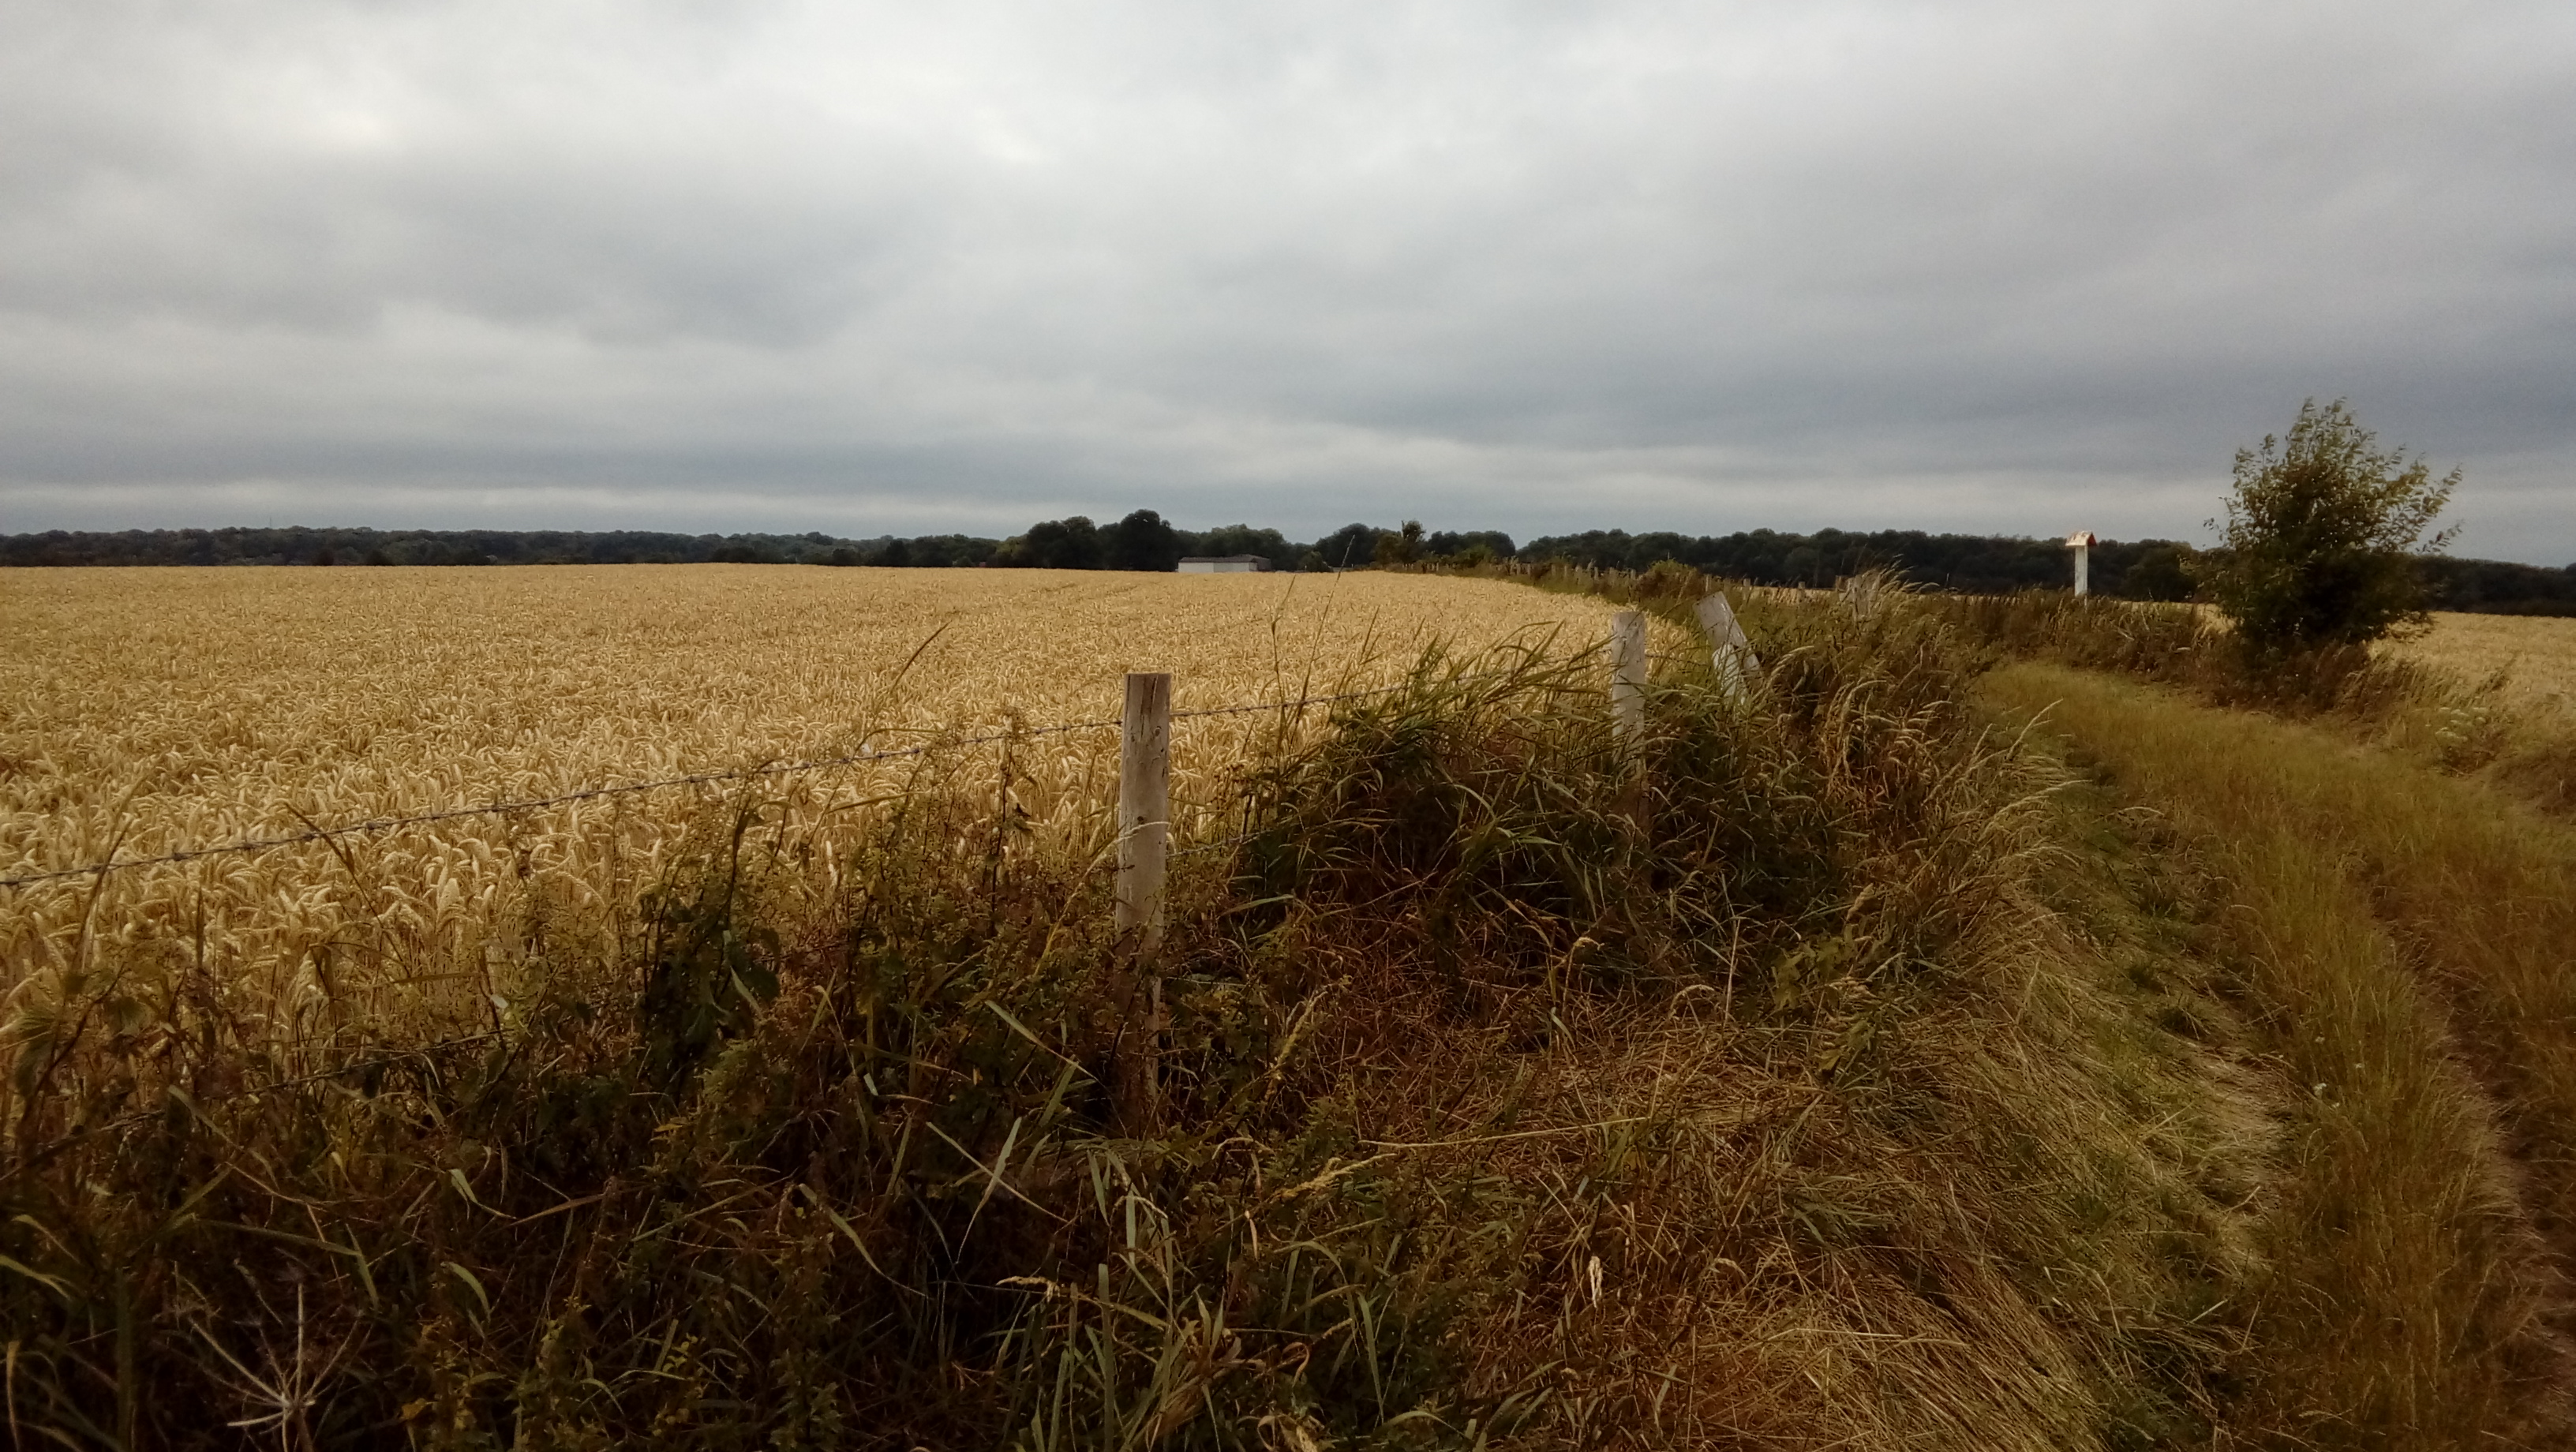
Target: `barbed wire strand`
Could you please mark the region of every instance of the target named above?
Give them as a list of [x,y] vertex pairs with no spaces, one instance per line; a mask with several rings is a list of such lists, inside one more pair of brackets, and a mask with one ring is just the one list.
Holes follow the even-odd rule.
[[139,867],[256,851],[461,818],[529,811],[580,801],[687,785],[755,779],[873,761],[916,757],[944,747],[958,747],[1119,725],[1114,721],[1072,723],[1013,733],[1001,733],[881,751],[863,751],[814,760],[699,773],[644,782],[611,784],[553,796],[383,818],[289,834],[0,879],[0,887],[12,887]]
[[[863,752],[819,760],[605,787],[555,797],[366,822],[274,839],[265,839],[0,881],[0,887],[277,846],[420,823],[530,809],[619,793],[706,782],[749,779],[866,761],[920,756],[934,750],[1123,725],[1114,719],[1062,724],[1025,731],[997,733],[880,752]],[[507,1038],[501,1031],[486,1031],[436,1040],[411,1048],[292,1078],[206,1095],[172,1098],[190,1111],[264,1093],[293,1089],[408,1060],[427,1061],[450,1049]],[[45,1143],[0,1173],[2,1182],[85,1139],[147,1121],[168,1111],[166,1106],[129,1113],[83,1127]],[[1175,720],[1292,709],[1390,694],[1406,688],[1410,683],[1280,702],[1173,713]],[[1237,847],[1261,835],[1249,829],[1228,837],[1167,852],[1167,860],[1193,857]],[[1516,674],[1508,669],[1447,679],[1462,682]]]
[[[1257,703],[1248,705],[1205,708],[1170,713],[1174,720],[1302,708],[1309,705],[1333,703],[1393,693],[1409,688],[1411,681],[1392,685],[1329,695],[1304,697],[1293,701]],[[1509,668],[1461,676],[1440,678],[1440,683],[1463,683],[1514,674]]]
[[[917,757],[936,751],[1119,726],[1122,720],[1111,718],[999,732],[887,750],[868,750],[813,760],[698,773],[643,782],[610,784],[552,796],[376,819],[283,835],[0,878],[0,888],[15,888],[130,869],[253,852],[464,818],[532,811],[587,800],[685,786],[758,779],[876,761]],[[1287,701],[1173,712],[1175,720],[1298,709],[1393,693],[1412,685],[1408,683]],[[1507,670],[1449,679],[1464,682],[1513,673]]]

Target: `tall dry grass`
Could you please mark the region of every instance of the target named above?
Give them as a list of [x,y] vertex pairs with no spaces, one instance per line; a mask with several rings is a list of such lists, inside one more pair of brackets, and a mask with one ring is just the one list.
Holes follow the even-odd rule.
[[932,754],[823,861],[815,823],[750,790],[697,817],[618,917],[522,898],[506,980],[475,1039],[423,1046],[322,982],[293,1035],[200,959],[101,943],[14,1031],[0,1243],[11,1425],[68,1446],[302,1445],[1264,1447],[2127,1447],[2204,1442],[2227,1416],[2266,1140],[2255,1099],[2039,893],[2061,870],[2051,771],[1967,706],[1968,657],[1924,612],[1840,603],[1757,618],[1769,679],[1743,701],[1678,652],[1662,666],[1636,753],[1610,743],[1600,669],[1535,652],[1417,670],[1406,690],[1337,707],[1328,734],[1281,742],[1240,789],[1249,842],[1178,862],[1154,1134],[1113,1126],[1106,1085],[1137,1039],[1110,1011],[1106,881],[1033,834],[984,763]]
[[2256,1351],[2247,1364],[2249,1428],[2311,1446],[2559,1446],[2570,1435],[2567,1270],[2576,1247],[2576,973],[2576,836],[2505,794],[2389,755],[2356,751],[2336,732],[2199,706],[2167,693],[2063,667],[2021,663],[1993,673],[1984,689],[2072,738],[2127,798],[2157,808],[2223,879],[2239,991],[2265,1048],[2296,1086],[2291,1162],[2263,1235],[2272,1266],[2252,1322]]

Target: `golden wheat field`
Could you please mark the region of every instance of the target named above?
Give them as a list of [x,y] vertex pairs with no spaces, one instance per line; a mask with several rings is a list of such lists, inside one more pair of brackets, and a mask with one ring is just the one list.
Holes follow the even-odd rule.
[[[1179,712],[1362,689],[1400,679],[1432,642],[1469,655],[1509,641],[1588,650],[1607,633],[1607,606],[1501,582],[1408,575],[1242,576],[718,566],[606,568],[45,570],[0,574],[0,878],[408,814],[539,798],[605,785],[906,747],[1005,727],[1110,722],[1013,742],[1009,794],[1042,840],[1095,846],[1113,797],[1122,674],[1170,670]],[[280,997],[342,993],[351,974],[387,982],[501,947],[530,904],[604,922],[650,880],[709,802],[745,788],[724,783],[660,789],[0,890],[0,938],[8,979],[182,952]],[[1000,746],[888,759],[760,778],[754,788],[778,830],[801,833],[831,881],[832,831],[897,793],[926,760],[1001,782]],[[1210,835],[1229,769],[1273,735],[1286,713],[1251,712],[1177,721],[1173,746],[1177,844]]]
[[2560,712],[2576,712],[2576,618],[2533,617],[2437,612],[2430,632],[2388,647],[2398,656],[2435,664],[2471,685],[2501,679],[2500,693],[2510,702]]

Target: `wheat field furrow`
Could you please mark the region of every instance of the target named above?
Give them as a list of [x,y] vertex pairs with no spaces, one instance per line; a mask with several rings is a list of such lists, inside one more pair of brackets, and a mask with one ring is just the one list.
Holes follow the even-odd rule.
[[[1509,643],[1556,652],[1592,649],[1607,631],[1606,605],[1497,582],[1379,574],[1327,577],[639,566],[494,570],[56,570],[0,576],[0,877],[51,871],[396,817],[873,751],[902,754],[738,783],[677,786],[283,846],[252,855],[163,863],[10,890],[0,921],[8,982],[158,948],[241,967],[304,963],[337,952],[391,965],[465,955],[529,902],[603,922],[669,861],[682,833],[713,804],[756,797],[773,829],[823,842],[933,769],[998,795],[1003,748],[945,749],[941,743],[1012,730],[1008,792],[1039,841],[1093,844],[1116,784],[1116,727],[1048,731],[1064,723],[1115,722],[1127,670],[1170,670],[1183,713],[1381,686],[1400,680],[1435,642],[1464,657]],[[1279,739],[1279,713],[1188,718],[1174,732],[1175,828],[1183,843],[1223,833],[1228,774]],[[1288,724],[1312,730],[1327,714],[1318,706]]]

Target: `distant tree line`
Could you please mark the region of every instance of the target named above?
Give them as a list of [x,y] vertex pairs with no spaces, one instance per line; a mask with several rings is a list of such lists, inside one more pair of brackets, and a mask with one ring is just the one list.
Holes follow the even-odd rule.
[[[1821,586],[1868,568],[1887,568],[1927,586],[1951,592],[1987,594],[2065,586],[2071,574],[2066,548],[2056,540],[1896,531],[1854,533],[1829,529],[1806,535],[1760,530],[1713,537],[1657,532],[1634,535],[1614,530],[1534,539],[1517,551],[1520,561],[1554,559],[1600,568],[1641,570],[1664,558],[1692,565],[1707,573],[1761,584]],[[2576,564],[2555,568],[2488,560],[2430,556],[2417,558],[2435,608],[2469,612],[2576,616]],[[2193,597],[2196,566],[2217,553],[2163,540],[2105,541],[2091,548],[2091,584],[2098,593],[2134,599],[2177,600]]]
[[[1765,529],[1719,536],[1686,536],[1670,532],[1596,531],[1535,539],[1519,551],[1522,560],[1553,558],[1600,568],[1641,570],[1668,558],[1712,574],[1766,585],[1824,587],[1868,569],[1888,569],[1929,587],[1963,593],[1991,594],[2067,585],[2072,575],[2068,552],[2060,541],[1891,530],[1863,533],[1827,529],[1811,534],[1782,533]],[[2184,569],[2190,547],[2169,540],[2098,543],[2091,551],[2091,584],[2098,593],[2148,599],[2187,599],[2193,587]]]
[[2576,563],[2559,570],[2508,562],[2436,556],[2419,562],[2431,588],[2433,608],[2467,612],[2557,616],[2576,616]]
[[969,565],[987,563],[999,542],[956,535],[848,541],[821,533],[702,535],[640,531],[450,531],[285,527],[131,531],[100,533],[56,531],[0,537],[0,565],[438,565],[700,563],[863,564],[893,548],[910,564]]
[[1237,524],[1199,532],[1178,529],[1155,511],[1144,508],[1103,526],[1081,515],[1034,524],[1025,534],[1002,541],[990,559],[997,567],[1171,571],[1184,557],[1255,555],[1269,560],[1276,569],[1294,566],[1294,547],[1278,531]]
[[[1391,529],[1356,522],[1309,542],[1242,523],[1197,532],[1174,526],[1153,510],[1137,510],[1107,525],[1081,515],[1036,523],[1023,534],[999,540],[957,534],[851,540],[821,533],[697,535],[640,531],[390,531],[301,527],[38,533],[0,536],[0,566],[137,565],[437,565],[682,563],[725,562],[874,567],[1007,567],[1168,571],[1184,556],[1255,555],[1284,570],[1481,565],[1509,561],[1640,571],[1670,559],[1719,576],[1760,584],[1824,586],[1865,569],[1886,568],[1932,588],[1971,594],[2060,587],[2070,578],[2066,550],[2054,540],[1898,531],[1793,533],[1758,530],[1715,536],[1613,530],[1544,537],[1520,545],[1498,531],[1428,531],[1412,520]],[[2576,616],[2576,564],[2562,569],[2436,556],[2420,560],[2437,609]],[[2175,541],[2143,540],[2097,543],[2090,556],[2093,586],[2105,595],[2147,599],[2186,599],[2194,592],[2193,548]]]

